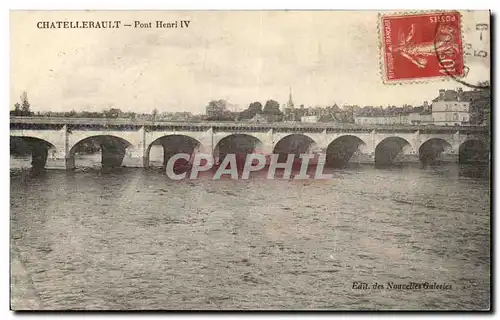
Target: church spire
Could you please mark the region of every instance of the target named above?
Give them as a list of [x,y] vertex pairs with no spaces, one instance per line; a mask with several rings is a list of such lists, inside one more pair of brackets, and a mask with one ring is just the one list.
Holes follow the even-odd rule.
[[294,105],[292,97],[292,90],[290,85],[290,87],[289,100],[287,104],[287,107],[290,108],[294,108]]

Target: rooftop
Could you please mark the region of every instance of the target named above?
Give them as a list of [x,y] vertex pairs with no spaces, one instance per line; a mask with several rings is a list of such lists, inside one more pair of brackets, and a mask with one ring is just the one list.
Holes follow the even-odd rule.
[[[488,100],[489,102],[490,96],[490,92],[486,90],[475,90],[467,91],[445,90],[444,95],[444,101],[458,101],[460,97],[460,101],[478,102],[482,100]],[[440,100],[440,96],[438,96],[431,101],[436,102]]]

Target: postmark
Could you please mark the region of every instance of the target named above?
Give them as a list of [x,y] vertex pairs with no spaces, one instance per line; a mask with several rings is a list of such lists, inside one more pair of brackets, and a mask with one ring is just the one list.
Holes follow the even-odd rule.
[[438,79],[461,78],[464,74],[464,58],[462,40],[461,13],[454,11],[438,12],[412,14],[404,14],[384,15],[380,16],[381,63],[383,80],[386,84],[392,84],[412,82],[423,82]]

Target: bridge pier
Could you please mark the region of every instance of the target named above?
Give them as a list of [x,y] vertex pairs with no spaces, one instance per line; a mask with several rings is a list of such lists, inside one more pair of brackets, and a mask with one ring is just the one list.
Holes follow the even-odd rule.
[[170,158],[176,154],[178,153],[176,152],[167,152],[167,151],[164,147],[163,160],[163,168],[166,168],[168,162]]
[[374,159],[375,164],[384,165],[391,165],[414,164],[418,164],[420,161],[418,154],[411,154],[402,152],[398,153],[390,152],[384,152],[386,153],[379,152]]
[[43,170],[46,164],[48,156],[48,148],[44,145],[34,144],[32,148],[32,160],[31,164],[33,169],[37,171]]
[[420,162],[425,165],[429,164],[444,163],[459,163],[459,154],[457,153],[442,153],[434,155],[429,155],[425,154],[420,156]]
[[74,170],[75,168],[75,159],[74,155],[70,155],[72,156],[65,157],[65,166],[66,170]]

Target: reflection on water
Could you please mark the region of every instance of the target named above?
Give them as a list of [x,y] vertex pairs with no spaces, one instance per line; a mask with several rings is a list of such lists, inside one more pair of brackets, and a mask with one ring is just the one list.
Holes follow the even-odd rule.
[[[258,309],[485,309],[490,305],[490,189],[488,168],[445,165],[423,168],[413,166],[398,168],[375,169],[371,165],[339,170],[325,169],[335,177],[325,181],[301,180],[265,180],[266,172],[254,174],[248,181],[224,179],[215,182],[207,176],[198,180],[170,181],[164,175],[139,169],[121,169],[115,173],[48,171],[40,177],[12,176],[11,181],[11,246],[19,256],[42,308],[53,309]],[[385,283],[431,282],[451,284],[452,290],[353,290],[353,281]]]
[[[75,165],[78,169],[82,167],[89,168],[96,168],[101,167],[102,158],[100,150],[98,152],[91,154],[75,154]],[[10,168],[27,168],[31,167],[31,154],[27,155],[21,156],[10,155]],[[163,147],[161,146],[153,145],[150,150],[150,165],[159,167],[163,165]],[[55,153],[49,153],[46,165],[46,168],[51,169],[65,169],[65,163],[64,159],[58,159]],[[129,164],[125,156],[123,163],[124,167]]]
[[459,175],[467,177],[476,178],[490,179],[490,165],[488,164],[481,164],[477,165],[471,164],[467,164],[463,165],[459,165]]

